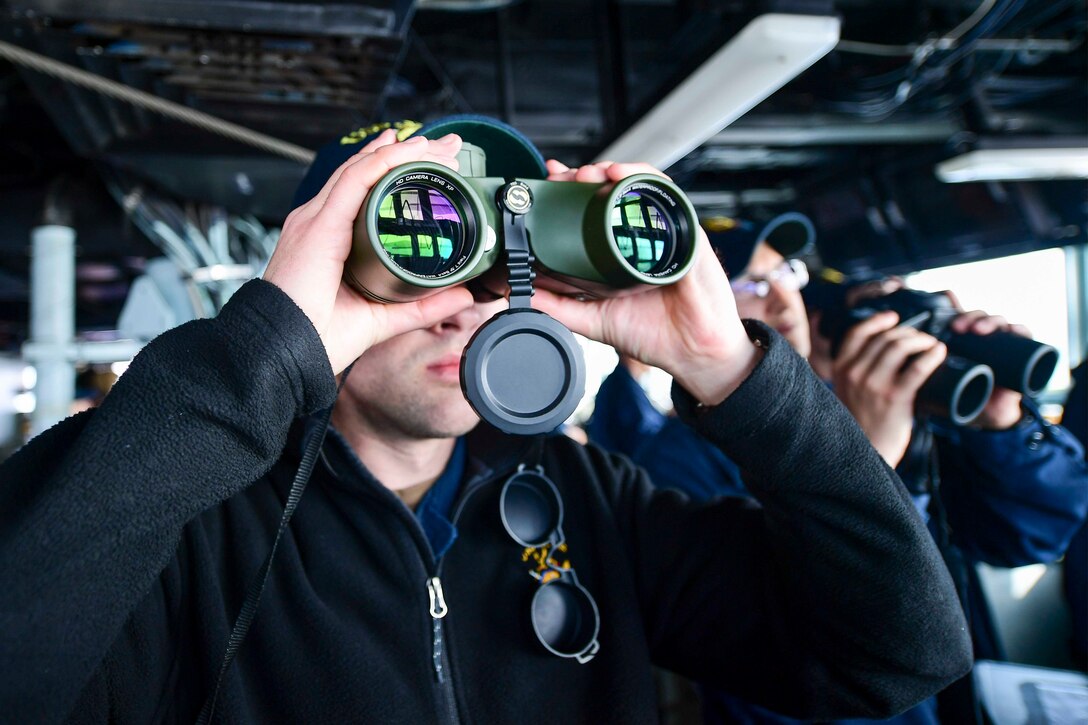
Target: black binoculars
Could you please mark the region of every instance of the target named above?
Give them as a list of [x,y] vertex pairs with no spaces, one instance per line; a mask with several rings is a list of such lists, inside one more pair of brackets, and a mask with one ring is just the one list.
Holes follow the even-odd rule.
[[[495,199],[508,180],[486,176],[484,152],[466,143],[459,157],[461,173],[431,162],[408,163],[391,171],[372,188],[356,220],[352,251],[345,270],[345,279],[364,295],[379,302],[405,302],[478,278],[494,267],[503,253],[501,211]],[[667,285],[678,281],[692,265],[696,246],[697,218],[690,202],[674,184],[654,174],[637,174],[612,185],[519,179],[530,213],[525,215],[526,231],[537,268],[542,272],[541,285],[556,292],[600,297],[613,296],[647,286]]]
[[833,355],[837,355],[843,339],[852,326],[880,312],[893,311],[899,315],[899,326],[909,326],[934,336],[948,346],[949,355],[919,390],[916,404],[920,412],[945,418],[957,425],[967,425],[982,412],[989,400],[995,385],[1014,390],[1029,396],[1036,396],[1044,390],[1057,366],[1059,355],[1054,347],[1008,332],[996,332],[988,335],[960,334],[952,331],[950,323],[959,313],[947,295],[902,288],[884,296],[860,300],[852,307],[825,310],[820,323],[820,333],[832,340]]

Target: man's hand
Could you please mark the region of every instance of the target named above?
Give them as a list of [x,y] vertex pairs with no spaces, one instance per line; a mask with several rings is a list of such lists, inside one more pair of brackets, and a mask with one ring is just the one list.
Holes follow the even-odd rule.
[[846,335],[841,348],[833,363],[834,391],[854,416],[874,447],[891,467],[895,467],[905,454],[913,429],[915,397],[920,387],[946,358],[947,348],[935,338],[910,327],[896,327],[898,316],[895,312],[884,312],[875,315],[853,327]]
[[[603,342],[644,363],[666,370],[699,401],[708,405],[720,403],[739,386],[759,361],[759,352],[749,339],[739,318],[728,281],[703,232],[699,228],[695,263],[687,275],[677,283],[633,295],[584,302],[538,290],[534,302],[535,307],[551,315],[579,334]],[[617,182],[636,173],[661,173],[645,164],[617,164],[609,161],[572,170],[553,160],[548,162],[549,179],[594,183]]]
[[[972,424],[987,430],[1003,430],[1011,428],[1021,420],[1021,393],[1007,388],[995,387],[989,401],[981,413]],[[951,327],[954,332],[964,334],[988,335],[998,331],[1008,332],[1032,339],[1032,333],[1025,327],[1008,323],[1003,317],[989,315],[982,311],[973,311],[961,314],[951,322]]]
[[314,198],[293,211],[285,221],[279,241],[264,274],[265,280],[280,287],[303,311],[314,325],[326,349],[334,373],[338,374],[374,344],[411,330],[430,326],[470,306],[473,301],[470,293],[462,288],[452,288],[415,302],[399,304],[374,304],[342,281],[343,269],[351,248],[354,221],[370,188],[393,168],[414,161],[432,161],[457,170],[456,155],[461,146],[460,137],[450,135],[436,141],[417,136],[397,144],[395,131],[390,129],[378,136],[336,170]]

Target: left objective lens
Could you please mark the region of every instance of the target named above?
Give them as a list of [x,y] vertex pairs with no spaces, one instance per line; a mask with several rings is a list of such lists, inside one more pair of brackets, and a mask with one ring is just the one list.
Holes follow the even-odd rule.
[[466,258],[466,227],[460,207],[448,194],[425,183],[405,183],[390,189],[380,201],[376,223],[379,241],[391,260],[401,269],[419,277],[440,278],[456,272]]

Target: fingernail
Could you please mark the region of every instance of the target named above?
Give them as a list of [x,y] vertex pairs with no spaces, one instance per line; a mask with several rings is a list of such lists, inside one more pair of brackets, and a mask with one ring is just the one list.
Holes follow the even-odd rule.
[[422,136],[413,136],[402,143],[411,144],[417,144],[424,143],[428,140]]
[[456,140],[459,140],[459,137],[455,133],[451,133],[444,136],[437,140],[437,143],[450,143]]

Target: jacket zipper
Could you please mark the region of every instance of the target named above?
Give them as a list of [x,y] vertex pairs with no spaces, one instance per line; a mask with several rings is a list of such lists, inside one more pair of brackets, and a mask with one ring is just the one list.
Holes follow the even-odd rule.
[[[441,621],[449,611],[437,572],[435,557],[418,521],[390,492],[363,488],[363,492],[386,507],[396,515],[409,520],[408,527],[414,527],[417,535],[412,535],[426,576],[425,586],[427,593],[427,611],[431,618],[431,654],[432,666],[439,689],[439,697],[443,702],[447,721],[451,725],[460,725],[445,645],[445,636]],[[322,455],[325,467],[332,476],[339,479],[339,475],[326,456]]]
[[[432,662],[436,678],[439,684],[443,685],[442,689],[446,700],[448,717],[451,723],[460,723],[451,679],[447,674],[450,670],[442,620],[449,611],[444,598],[440,576],[445,557],[435,567],[434,575],[427,580],[429,611],[432,618]],[[468,499],[485,485],[498,478],[496,475],[473,484],[465,493],[455,507],[451,520],[455,527],[467,503]]]
[[[440,577],[442,565],[446,559],[436,562],[434,554],[424,535],[421,556],[425,567],[434,573],[426,581],[428,601],[428,609],[432,622],[432,646],[431,651],[432,667],[444,701],[448,722],[454,725],[459,725],[460,721],[452,681],[450,663],[443,622],[449,610],[445,600]],[[485,484],[498,477],[494,476],[477,483],[460,498],[450,522],[455,526],[469,498]],[[419,522],[411,515],[412,523],[422,532]]]
[[432,661],[437,681],[445,684],[443,654],[443,631],[441,621],[448,612],[439,577],[435,576],[427,579],[427,587],[429,599],[429,612],[432,618]]
[[[445,600],[440,578],[440,574],[443,561],[436,562],[435,557],[418,521],[406,508],[395,506],[390,492],[388,499],[378,494],[375,490],[367,492],[402,516],[407,515],[422,539],[423,544],[416,547],[426,571],[434,574],[426,580],[428,611],[432,620],[432,642],[431,655],[433,669],[445,703],[448,722],[454,725],[460,724],[453,687],[442,621],[449,611]],[[493,474],[472,484],[461,497],[455,508],[451,523],[455,526],[469,498],[486,484],[498,479],[501,474]],[[339,476],[321,449],[324,466],[335,478]]]

